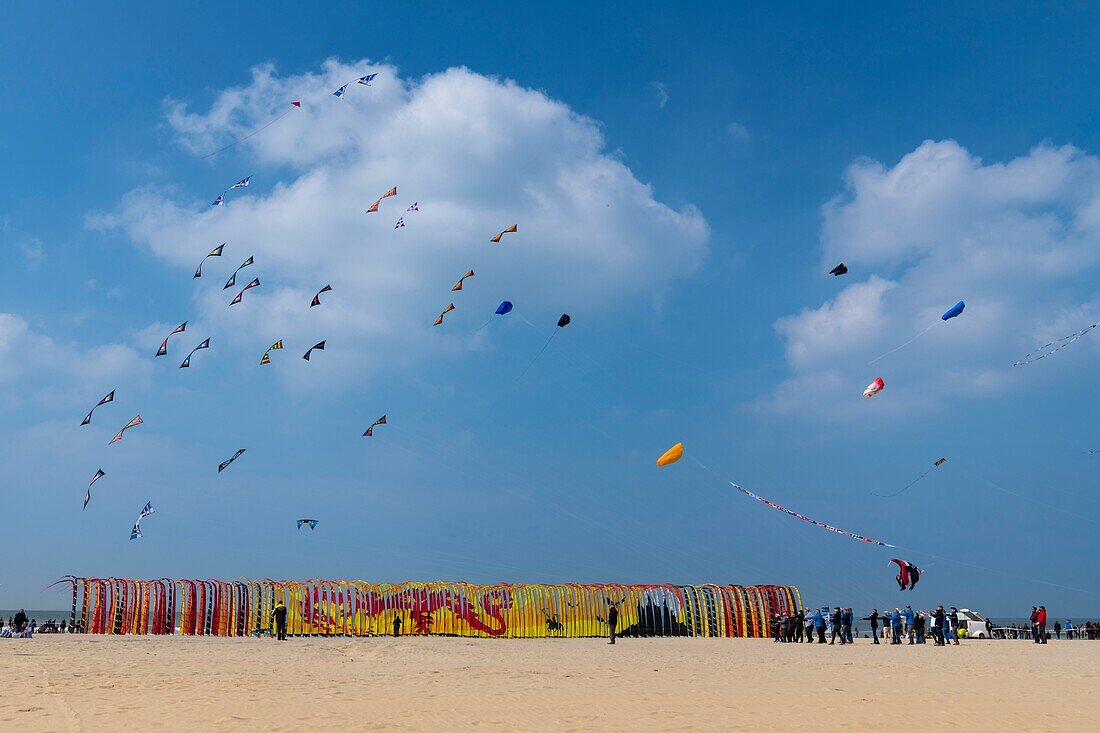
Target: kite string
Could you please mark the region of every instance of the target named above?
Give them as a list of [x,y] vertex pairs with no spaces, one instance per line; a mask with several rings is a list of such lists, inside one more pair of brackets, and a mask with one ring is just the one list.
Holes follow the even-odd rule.
[[250,138],[266,129],[284,117],[292,111],[295,107],[291,107],[261,127],[240,138],[236,139],[231,143],[219,149],[205,155],[200,159],[206,159],[214,156]]
[[885,357],[894,353],[909,345],[929,331],[938,322],[934,321],[925,329],[901,345],[883,354],[868,362],[868,366],[872,365]]
[[519,381],[528,371],[547,349],[553,339],[561,329],[556,327],[542,348],[514,381]]
[[934,467],[929,467],[928,469],[915,479],[913,480],[899,491],[889,494],[884,495],[872,492],[873,495],[883,498],[887,498],[899,495],[920,481],[932,471]]

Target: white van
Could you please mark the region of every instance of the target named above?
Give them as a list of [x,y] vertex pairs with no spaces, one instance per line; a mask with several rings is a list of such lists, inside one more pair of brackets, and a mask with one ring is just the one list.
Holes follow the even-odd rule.
[[968,638],[980,638],[987,639],[992,637],[987,629],[986,618],[974,611],[965,608],[958,611],[959,623],[960,629],[966,629]]

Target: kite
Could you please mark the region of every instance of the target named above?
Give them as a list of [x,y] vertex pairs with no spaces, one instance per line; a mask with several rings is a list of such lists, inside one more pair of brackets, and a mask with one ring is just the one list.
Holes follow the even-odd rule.
[[213,201],[211,205],[217,207],[224,206],[225,193],[223,192]]
[[513,305],[510,301],[504,300],[497,308],[494,313],[494,315],[505,315],[513,310]]
[[889,547],[894,547],[896,546],[834,527],[826,523],[819,521],[785,508],[746,489],[734,483],[730,482],[732,486],[746,495],[782,512],[794,517],[818,526],[838,534],[842,534],[851,538],[872,544]]
[[326,342],[327,341],[323,340],[308,349],[303,356],[303,360],[309,361],[311,353],[315,350],[324,350]]
[[881,377],[877,377],[874,381],[868,385],[863,394],[864,398],[869,398],[877,394],[883,390],[885,385],[883,380]]
[[461,291],[463,287],[463,282],[468,278],[476,276],[474,272],[471,268],[464,276],[463,275],[451,290],[454,291]]
[[406,213],[411,212],[419,212],[418,203],[419,202],[415,202],[406,209]]
[[397,187],[393,187],[384,194],[369,207],[366,213],[374,213],[379,210],[379,206],[382,200],[388,197],[395,196],[397,195]]
[[319,296],[323,293],[332,291],[331,285],[326,285],[314,295],[310,305],[311,308],[320,305],[321,303]]
[[436,326],[443,324],[445,314],[454,310],[455,306],[452,302],[443,310],[436,320],[433,325]]
[[373,437],[373,427],[380,425],[387,425],[387,420],[386,415],[383,415],[369,426],[363,434],[364,437]]
[[182,363],[181,362],[180,368],[189,368],[191,358],[196,351],[209,348],[210,342],[210,338],[208,337],[191,351]]
[[106,475],[102,469],[98,469],[88,486],[83,504],[82,511],[86,509],[87,504],[89,503],[91,498],[90,487],[99,479]]
[[251,175],[236,183],[229,188],[231,189],[247,187],[249,186],[252,175]]
[[106,475],[102,469],[98,469],[90,482],[88,486],[92,486],[98,480]]
[[899,590],[913,590],[920,578],[921,570],[911,563],[894,557],[890,562],[897,564],[899,568],[899,572],[896,578],[899,585]]
[[[1100,325],[1099,321],[1079,331],[1055,340],[1035,349],[1013,364],[1013,366],[1017,366],[1029,364],[1052,355],[1084,336]],[[1039,353],[1056,344],[1056,347],[1044,353]]]
[[319,522],[319,520],[313,519],[298,519],[296,523],[299,530],[304,525],[308,525],[312,531]]
[[88,425],[91,421],[93,412],[98,407],[108,403],[113,402],[115,394],[115,390],[113,390],[99,401],[96,406],[93,407],[82,421],[81,426]]
[[291,108],[280,114],[264,125],[244,136],[221,148],[202,156],[203,159],[212,157],[250,138],[274,124],[290,113],[294,109],[301,108],[301,101],[291,101]]
[[[883,354],[868,362],[868,365],[873,364],[885,357],[898,351],[912,343],[930,330],[938,322],[934,321],[922,331],[901,345]],[[963,311],[965,307],[965,301],[961,300],[941,315],[940,321],[947,321],[960,315]]]
[[225,243],[222,243],[212,250],[201,260],[194,273],[194,278],[201,278],[201,267],[209,257],[221,257]]
[[848,273],[848,268],[842,261],[828,273],[834,276],[839,276],[844,275]]
[[217,470],[220,473],[244,453],[246,449],[238,449],[230,458],[220,463]]
[[360,84],[366,86],[371,86],[370,82],[377,76],[377,73],[373,73],[359,78],[351,82],[346,83],[335,91],[332,96],[339,98],[343,98],[348,87],[354,83]]
[[261,365],[266,365],[270,363],[270,359],[269,355],[271,351],[276,350],[283,350],[283,344],[282,340],[278,340],[269,347],[269,348],[263,355],[260,362]]
[[511,225],[511,226],[502,231],[490,239],[491,242],[496,243],[500,243],[503,235],[509,233],[515,233],[519,230],[517,225]]
[[683,443],[677,443],[658,458],[656,465],[662,467],[672,464],[680,460],[683,455]]
[[254,264],[254,257],[250,256],[237,268],[223,287],[223,290],[227,289],[235,285],[235,279],[237,274],[243,268]]
[[259,279],[256,278],[243,288],[233,299],[230,304],[231,305],[241,302],[243,298],[244,293],[249,289],[259,286],[261,284]]
[[86,510],[86,506],[90,501],[91,497],[90,488],[86,492],[83,503],[82,510]]
[[933,465],[924,471],[922,474],[898,491],[890,494],[884,495],[875,493],[874,495],[884,498],[896,496],[906,491],[912,486],[923,479],[927,475],[935,468],[937,468],[945,463],[947,459],[942,457],[935,461]]
[[141,511],[132,529],[130,537],[131,540],[143,537],[143,535],[140,529],[140,521],[144,518],[154,513],[155,513],[150,500]]
[[546,350],[549,346],[552,340],[557,333],[571,322],[569,314],[563,313],[557,322],[555,331],[553,331],[542,348],[531,361],[523,371],[516,379],[522,378],[531,367]]
[[139,414],[128,423],[109,441],[108,445],[121,441],[125,431],[143,423],[142,419]]
[[168,336],[164,339],[159,347],[157,353],[154,355],[157,357],[162,356],[167,354],[167,346],[170,336],[179,333],[184,332],[186,328],[187,320],[171,331]]
[[399,228],[405,228],[405,224],[402,216],[397,221],[394,228],[395,230]]

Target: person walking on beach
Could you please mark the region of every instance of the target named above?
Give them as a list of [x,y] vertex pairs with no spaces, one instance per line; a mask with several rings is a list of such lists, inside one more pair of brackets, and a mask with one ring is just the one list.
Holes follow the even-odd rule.
[[607,619],[609,627],[610,644],[615,644],[617,623],[618,619],[618,610],[616,604],[612,603],[608,611],[608,617]]
[[878,633],[878,623],[879,615],[877,609],[872,609],[871,615],[863,619],[870,621],[872,639],[874,644],[879,644]]
[[277,640],[286,640],[286,634],[287,608],[280,600],[274,608],[272,612],[272,616],[276,626]]
[[400,637],[403,623],[403,620],[400,614],[396,614],[392,623],[393,633],[393,637]]
[[1047,613],[1044,605],[1040,605],[1037,611],[1036,618],[1036,622],[1037,642],[1043,644],[1047,644],[1047,633],[1046,629],[1047,621]]

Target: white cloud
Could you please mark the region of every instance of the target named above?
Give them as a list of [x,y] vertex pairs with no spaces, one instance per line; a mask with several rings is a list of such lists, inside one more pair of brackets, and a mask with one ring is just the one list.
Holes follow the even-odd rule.
[[[1023,378],[1011,363],[1033,347],[1100,319],[1100,302],[1086,272],[1100,259],[1100,160],[1070,147],[1041,146],[1007,163],[986,164],[953,141],[925,142],[891,168],[871,160],[856,160],[846,172],[846,192],[824,206],[822,273],[841,260],[849,266],[851,279],[832,300],[775,322],[792,375],[760,404],[786,413],[851,415],[863,409],[859,392],[874,376],[884,376],[888,389],[873,401],[884,410],[933,406],[948,400],[1003,393]],[[868,362],[931,325],[935,326],[911,346],[870,366]],[[1099,345],[1082,343],[1057,369],[1070,369]],[[962,317],[941,323],[939,315],[961,298],[968,304]]]
[[[226,330],[256,335],[257,342],[284,338],[306,347],[324,337],[336,348],[324,356],[349,377],[381,366],[400,367],[432,355],[476,346],[471,333],[504,297],[531,317],[555,320],[563,310],[591,323],[612,318],[643,301],[657,306],[672,282],[696,272],[705,256],[708,226],[696,208],[672,209],[655,200],[653,191],[606,151],[597,124],[538,92],[458,67],[414,81],[400,80],[394,67],[361,63],[349,65],[329,60],[320,72],[280,78],[270,66],[255,68],[250,86],[222,91],[207,114],[193,114],[178,102],[168,103],[168,119],[187,148],[204,152],[278,115],[270,100],[302,99],[303,107],[239,147],[258,160],[251,188],[234,191],[223,208],[209,207],[212,195],[189,201],[170,191],[152,188],[130,191],[113,213],[89,216],[91,227],[122,227],[133,240],[189,274],[211,246],[227,242],[223,259],[207,261],[195,295],[201,318],[215,336]],[[239,284],[259,276],[263,285],[247,293],[242,304],[228,306],[232,291],[222,291],[225,274],[251,254],[256,261]],[[331,97],[331,90],[371,70],[380,72],[371,88],[353,85],[342,100]],[[292,180],[273,182],[263,164],[290,165],[296,172]],[[384,200],[378,213],[364,214],[369,203],[396,184],[400,196]],[[456,279],[472,267],[478,275],[461,294],[449,292]],[[308,309],[309,298],[325,283],[334,286],[321,308]],[[458,306],[443,328],[432,329],[434,317],[452,300]],[[488,238],[513,223],[520,229],[495,246]],[[394,231],[394,223],[415,200],[421,211],[405,214],[406,228]],[[227,185],[254,171],[225,171]]]
[[670,99],[666,86],[663,82],[657,81],[652,81],[649,86],[654,92],[656,96],[658,107],[664,109],[667,105]]
[[732,122],[727,125],[726,130],[730,138],[739,142],[747,141],[749,139],[750,135],[748,128],[743,124],[736,122]]

